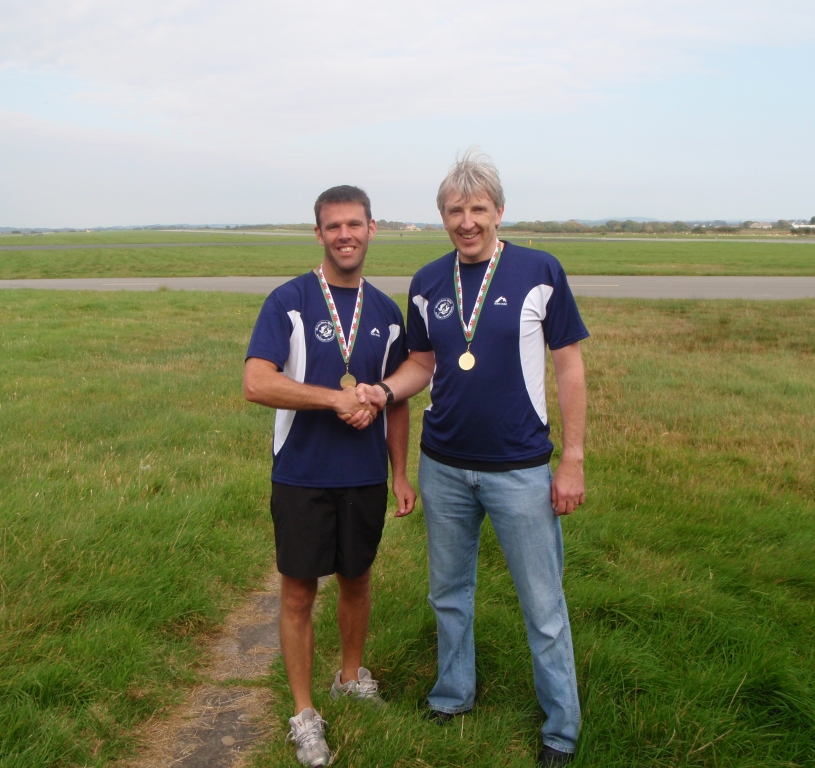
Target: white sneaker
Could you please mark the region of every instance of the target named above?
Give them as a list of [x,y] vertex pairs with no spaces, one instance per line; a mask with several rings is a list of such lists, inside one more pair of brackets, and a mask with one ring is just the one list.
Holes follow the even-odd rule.
[[358,670],[358,680],[351,680],[341,685],[341,671],[337,672],[330,691],[331,698],[336,700],[344,696],[348,696],[368,702],[378,708],[384,706],[385,702],[378,693],[378,681],[373,679],[369,670],[361,666]]
[[297,759],[301,764],[315,768],[323,768],[331,764],[333,756],[327,745],[324,734],[327,724],[318,713],[314,712],[311,708],[307,708],[289,720],[291,730],[285,741],[291,740],[295,742]]

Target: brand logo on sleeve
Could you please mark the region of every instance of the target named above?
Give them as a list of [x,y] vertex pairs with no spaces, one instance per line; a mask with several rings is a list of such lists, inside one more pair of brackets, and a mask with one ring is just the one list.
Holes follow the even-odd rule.
[[499,306],[507,306],[507,300],[504,296],[500,296],[495,300],[494,305]]
[[327,342],[332,341],[335,337],[335,330],[333,324],[330,320],[321,320],[315,327],[315,335],[318,340],[322,342]]
[[437,302],[434,308],[434,314],[436,318],[442,320],[446,319],[452,315],[455,308],[455,302],[449,298],[443,298]]
[[380,330],[379,332],[378,328],[374,327],[371,332],[370,335],[377,337],[380,337]]

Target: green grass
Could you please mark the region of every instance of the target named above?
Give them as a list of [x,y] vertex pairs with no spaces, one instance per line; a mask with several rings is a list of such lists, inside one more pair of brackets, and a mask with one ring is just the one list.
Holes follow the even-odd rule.
[[[810,415],[815,409],[815,383],[811,374],[815,347],[815,301],[769,305],[745,302],[616,302],[581,299],[580,305],[594,337],[583,345],[590,383],[591,423],[588,441],[589,504],[564,523],[567,556],[566,587],[571,613],[585,723],[576,766],[804,766],[815,762],[815,655],[811,639],[815,624],[815,444]],[[495,535],[486,525],[480,565],[476,620],[479,696],[475,712],[443,730],[419,717],[435,674],[434,620],[427,604],[421,517],[391,523],[378,563],[368,662],[391,696],[391,708],[380,717],[328,699],[325,690],[340,661],[332,599],[327,599],[318,625],[317,704],[330,723],[341,766],[530,766],[542,717],[535,701],[522,619]],[[269,744],[260,766],[295,766],[290,747],[278,740]],[[292,709],[281,667],[275,677],[281,732]]]
[[[38,278],[176,276],[269,275],[298,275],[318,265],[324,255],[321,248],[313,237],[293,237],[266,238],[261,245],[235,245],[231,246],[203,245],[193,247],[115,248],[57,251],[0,251],[0,279]],[[397,239],[376,239],[369,250],[366,265],[367,274],[392,275],[413,274],[419,267],[448,250],[449,240],[439,238],[404,244]]]
[[682,242],[668,239],[627,242],[578,242],[574,241],[533,243],[537,247],[548,250],[561,260],[568,274],[581,275],[599,274],[622,275],[815,275],[815,241],[808,243],[717,241]]
[[[147,233],[124,234],[117,242],[176,243],[174,247],[117,248],[107,232],[104,237],[88,235],[85,240],[106,247],[59,251],[0,251],[0,279],[100,277],[147,277],[256,275],[298,275],[317,265],[322,257],[321,249],[312,236],[280,236],[208,235],[181,237],[180,233]],[[532,238],[533,247],[548,250],[560,259],[570,275],[815,275],[815,242],[751,242],[735,240],[702,240],[686,242],[669,239],[585,241],[563,238]],[[405,233],[381,232],[372,242],[366,261],[366,272],[371,275],[412,275],[417,269],[451,249],[446,233]],[[509,235],[517,244],[528,245],[529,237]],[[234,241],[235,246],[212,245],[212,239]],[[50,242],[43,237],[27,238],[35,244]],[[194,247],[180,246],[179,242],[201,242]],[[11,238],[0,240],[0,246],[15,242]],[[241,245],[249,240],[261,245]]]
[[214,296],[157,294],[147,297],[5,292],[0,308],[0,489],[0,592],[0,764],[4,766],[100,765],[122,749],[128,729],[176,697],[180,686],[192,680],[199,636],[217,624],[236,596],[268,569],[271,543],[263,499],[267,496],[269,413],[245,405],[240,394],[241,361],[257,305]]
[[[271,564],[268,483],[271,412],[244,403],[239,389],[243,354],[262,297],[183,293],[99,294],[4,291],[0,305],[0,533],[0,766],[100,766],[132,748],[130,729],[179,697],[197,679],[201,640]],[[815,764],[812,735],[815,730],[815,435],[810,425],[815,406],[815,302],[645,302],[580,299],[581,310],[594,336],[582,345],[589,375],[591,415],[587,449],[588,504],[563,523],[567,554],[566,580],[585,721],[576,766],[800,766]],[[375,599],[367,661],[392,703],[380,716],[328,698],[326,691],[340,659],[330,585],[317,623],[316,702],[328,721],[338,766],[531,766],[540,722],[520,613],[494,534],[485,526],[477,601],[478,700],[475,712],[443,730],[419,718],[435,672],[434,621],[428,605],[421,510],[405,520],[389,520],[375,572]],[[278,730],[256,758],[258,767],[296,766],[291,745],[282,744],[291,703],[280,662],[270,671]],[[426,395],[414,400],[414,433]]]

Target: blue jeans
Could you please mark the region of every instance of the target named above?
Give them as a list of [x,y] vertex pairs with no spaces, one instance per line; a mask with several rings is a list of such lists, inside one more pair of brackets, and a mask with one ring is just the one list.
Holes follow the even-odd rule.
[[573,753],[580,726],[580,713],[570,628],[562,585],[563,551],[559,518],[552,513],[550,493],[552,475],[549,466],[500,472],[483,472],[460,469],[442,464],[420,454],[419,481],[428,537],[430,592],[429,601],[436,615],[438,635],[438,680],[427,698],[431,709],[449,713],[463,712],[473,708],[476,686],[474,632],[474,600],[480,532],[485,513],[489,515],[513,579],[525,621],[533,662],[535,691],[547,718],[542,728],[544,745]]

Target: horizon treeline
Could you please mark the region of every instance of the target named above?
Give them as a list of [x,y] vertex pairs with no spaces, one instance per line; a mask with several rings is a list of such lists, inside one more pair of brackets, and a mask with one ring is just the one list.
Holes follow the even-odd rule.
[[[801,222],[796,223],[782,219],[769,223],[756,222],[748,220],[738,223],[716,220],[704,222],[696,221],[689,223],[679,220],[671,222],[653,221],[642,222],[629,219],[623,221],[611,219],[603,223],[586,223],[573,219],[565,221],[521,221],[500,225],[503,231],[576,234],[585,233],[631,233],[660,234],[683,233],[700,234],[713,232],[725,234],[741,232],[745,230],[766,231],[786,231],[796,235],[815,235],[815,216],[811,216],[809,223]],[[314,225],[310,223],[293,224],[250,224],[230,226],[216,225],[191,225],[185,224],[99,227],[91,229],[57,228],[20,228],[0,227],[0,234],[24,235],[51,232],[81,232],[127,230],[133,231],[198,229],[215,231],[220,230],[242,231],[265,230],[312,230]],[[408,222],[380,219],[375,222],[379,230],[401,230],[414,229],[416,225]],[[440,230],[444,228],[442,224],[422,223],[420,228],[426,231]]]
[[[719,220],[713,221],[708,224],[689,224],[683,221],[665,222],[658,221],[640,222],[629,219],[621,221],[611,219],[604,224],[586,224],[575,220],[561,221],[521,221],[500,227],[502,230],[550,233],[605,233],[610,232],[633,233],[702,233],[714,231],[725,234],[734,233],[753,228],[754,221],[745,221],[740,224],[732,224]],[[779,220],[772,223],[770,229],[775,230],[787,230],[797,234],[812,234],[812,225],[815,225],[815,215],[808,225],[794,227],[789,220]],[[761,227],[765,230],[769,227]]]

